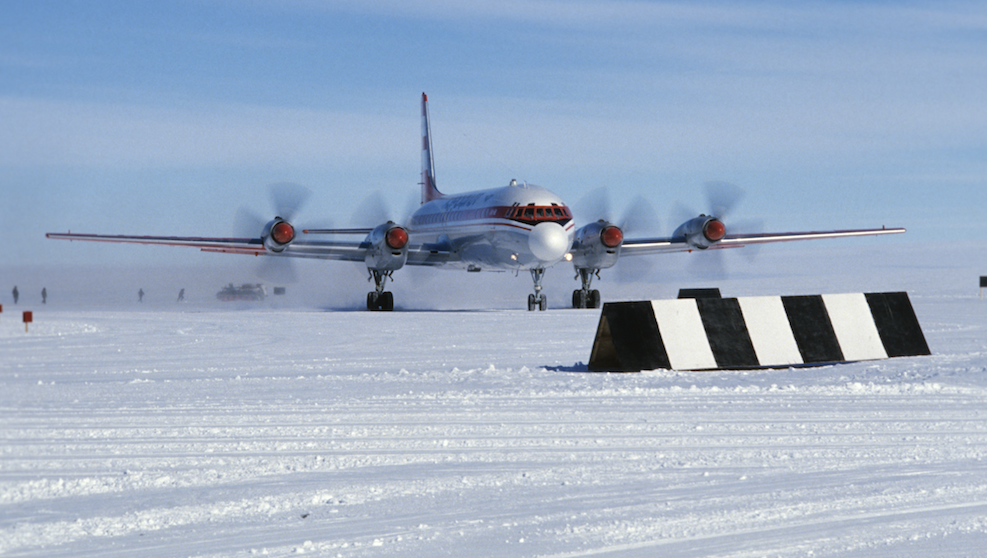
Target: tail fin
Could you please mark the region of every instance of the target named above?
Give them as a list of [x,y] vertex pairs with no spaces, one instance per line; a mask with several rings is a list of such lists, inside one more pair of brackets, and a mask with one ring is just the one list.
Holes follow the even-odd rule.
[[434,164],[432,156],[432,146],[431,141],[427,99],[426,93],[422,92],[422,151],[421,204],[442,197],[442,193],[438,191],[435,185],[434,172]]

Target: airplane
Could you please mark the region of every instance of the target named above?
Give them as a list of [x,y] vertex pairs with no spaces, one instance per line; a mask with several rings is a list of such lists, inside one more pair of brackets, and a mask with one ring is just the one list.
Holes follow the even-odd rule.
[[[421,204],[404,225],[389,220],[370,228],[328,229],[296,229],[289,214],[274,216],[254,238],[230,238],[49,233],[45,237],[64,240],[146,244],[193,247],[209,252],[288,258],[308,258],[364,262],[376,288],[367,295],[366,307],[372,311],[391,311],[394,307],[393,293],[385,289],[394,272],[408,265],[476,271],[530,271],[534,289],[527,299],[528,311],[547,309],[547,299],[541,283],[547,269],[563,261],[571,263],[581,284],[572,294],[573,308],[600,308],[601,293],[592,287],[593,277],[615,265],[620,258],[686,251],[702,251],[778,242],[905,233],[905,228],[892,228],[775,233],[730,234],[721,216],[701,214],[685,221],[668,237],[626,238],[621,226],[605,218],[577,226],[573,213],[560,197],[545,188],[512,179],[508,186],[453,194],[442,193],[436,187],[427,94],[421,93]],[[349,235],[363,236],[363,240],[338,240]]]

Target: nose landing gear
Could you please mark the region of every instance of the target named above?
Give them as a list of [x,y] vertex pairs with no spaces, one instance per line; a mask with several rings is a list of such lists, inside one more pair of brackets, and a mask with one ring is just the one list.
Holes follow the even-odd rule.
[[533,282],[534,282],[534,293],[528,295],[528,311],[533,311],[537,308],[538,310],[543,311],[547,309],[547,298],[542,292],[542,280],[544,276],[545,270],[544,268],[530,269]]

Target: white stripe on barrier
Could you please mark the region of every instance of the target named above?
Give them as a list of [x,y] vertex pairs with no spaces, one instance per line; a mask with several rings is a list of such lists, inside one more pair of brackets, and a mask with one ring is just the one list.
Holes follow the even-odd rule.
[[863,293],[847,293],[845,294],[823,294],[822,298],[845,359],[849,361],[881,359],[886,359],[888,356],[876,327],[871,311]]
[[718,367],[712,352],[696,303],[694,299],[674,299],[670,300],[651,300],[658,326],[672,369],[683,370],[716,369]]
[[776,296],[765,296],[761,297],[737,297],[749,335],[761,366],[771,366],[803,364],[803,360],[787,317],[781,298]]

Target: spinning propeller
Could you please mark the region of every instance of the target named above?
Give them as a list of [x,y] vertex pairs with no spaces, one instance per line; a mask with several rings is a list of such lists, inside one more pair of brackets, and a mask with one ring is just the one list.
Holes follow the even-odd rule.
[[[311,195],[311,190],[296,183],[283,182],[273,184],[268,187],[272,206],[275,212],[275,218],[270,221],[243,207],[238,208],[234,221],[234,232],[238,237],[255,238],[260,233],[269,249],[276,252],[295,239],[298,232],[292,222]],[[281,283],[294,283],[298,280],[292,258],[267,257],[262,259],[256,273],[260,277],[269,281]]]
[[[699,216],[713,217],[706,222],[702,231],[706,239],[712,243],[731,233],[758,233],[763,229],[763,222],[759,220],[734,220],[728,218],[746,195],[743,189],[731,182],[715,181],[704,184],[708,213]],[[689,266],[690,271],[695,274],[720,279],[725,278],[727,274],[721,250],[707,251],[700,249],[695,252],[707,252],[700,256],[691,258]],[[675,212],[676,222],[685,221],[676,231],[678,235],[692,221],[699,219],[697,212],[677,202]],[[744,254],[749,257],[754,257],[754,251],[748,250]]]
[[[633,198],[620,217],[616,217],[612,211],[610,189],[606,187],[601,187],[591,191],[578,200],[575,205],[576,211],[575,216],[580,226],[600,220],[612,225],[601,230],[601,241],[608,247],[616,247],[627,237],[653,237],[659,234],[659,219],[653,206],[647,199],[640,195]],[[653,267],[653,261],[648,258],[621,259],[616,268],[617,279],[624,282],[632,282],[647,276]]]

